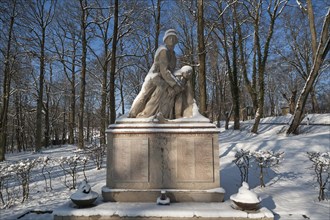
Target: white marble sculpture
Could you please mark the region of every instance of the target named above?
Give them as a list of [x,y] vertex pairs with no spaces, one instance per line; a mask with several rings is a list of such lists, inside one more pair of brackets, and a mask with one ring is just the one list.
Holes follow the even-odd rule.
[[192,117],[193,113],[194,100],[193,97],[193,89],[191,83],[192,68],[189,66],[183,66],[180,70],[175,70],[176,66],[176,57],[174,49],[178,41],[177,35],[175,29],[170,29],[165,32],[163,40],[166,46],[160,46],[155,53],[154,62],[146,77],[141,90],[135,99],[128,116],[130,118],[147,118],[152,116],[159,115],[167,119],[175,119],[185,117]]

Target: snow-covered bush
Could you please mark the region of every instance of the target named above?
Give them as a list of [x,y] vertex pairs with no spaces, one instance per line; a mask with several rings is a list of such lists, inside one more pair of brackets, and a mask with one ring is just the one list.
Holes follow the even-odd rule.
[[2,194],[4,194],[4,190],[7,188],[8,188],[6,183],[8,182],[6,181],[9,175],[7,171],[7,166],[4,164],[0,164],[0,199],[3,205],[5,205],[4,195]]
[[87,182],[87,177],[85,172],[86,170],[86,166],[89,160],[87,157],[83,157],[82,156],[81,161],[83,165],[83,171],[82,169],[83,173],[85,182],[86,180]]
[[0,198],[2,205],[3,208],[8,208],[12,206],[18,199],[21,195],[19,188],[16,183],[17,181],[16,173],[13,171],[15,171],[15,167],[5,162],[1,162],[3,163],[0,163]]
[[[90,163],[89,157],[82,155],[71,156],[58,158],[54,158],[47,156],[41,157],[34,159],[29,159],[12,162],[5,161],[0,163],[0,208],[8,208],[20,202],[24,202],[28,201],[31,189],[33,190],[32,186],[37,188],[39,184],[44,185],[45,191],[53,190],[52,182],[53,178],[62,178],[59,172],[63,172],[64,185],[68,188],[72,189],[76,188],[79,175],[85,180],[87,181],[87,177],[85,172],[87,167],[91,165]],[[34,180],[36,184],[31,184]],[[40,189],[35,189],[39,192],[40,192]]]
[[265,151],[259,150],[261,151],[253,151],[250,153],[252,157],[253,163],[254,161],[259,169],[259,175],[260,185],[261,187],[265,187],[264,179],[264,175],[267,170],[268,169],[272,167],[277,166],[282,158],[283,158],[284,152],[281,152],[275,153],[271,151]]
[[253,165],[257,167],[259,170],[259,177],[260,185],[261,187],[265,187],[264,179],[264,175],[268,168],[274,167],[274,166],[278,165],[284,154],[284,152],[281,152],[275,153],[271,151],[246,151],[242,149],[241,149],[236,152],[235,157],[233,161],[239,169],[241,177],[241,183],[246,182],[248,182],[249,171],[249,167],[253,166]]
[[29,187],[30,183],[31,171],[36,165],[37,164],[37,160],[35,159],[29,160],[31,159],[25,159],[27,160],[23,160],[18,163],[12,165],[14,168],[15,172],[22,187],[22,202],[26,201],[28,199],[29,195],[30,188]]
[[45,183],[45,190],[48,191],[48,187],[51,191],[53,189],[52,186],[52,173],[53,169],[57,166],[57,161],[47,156],[44,157],[40,157],[38,160],[38,164],[41,166],[41,170]]
[[324,200],[326,199],[325,192],[327,184],[329,184],[330,172],[330,152],[323,153],[317,152],[307,152],[308,157],[313,163],[313,167],[316,177],[319,188],[319,193],[318,197],[319,201]]
[[250,160],[251,158],[250,151],[246,151],[242,149],[238,151],[237,151],[235,155],[235,159],[233,161],[239,169],[241,178],[241,183],[246,182],[248,182],[249,169],[250,165]]
[[5,207],[9,207],[15,203],[16,201],[20,199],[22,203],[28,200],[30,192],[30,187],[31,175],[32,169],[36,167],[37,163],[37,159],[25,159],[27,160],[22,160],[12,164],[8,163],[1,163],[0,166],[0,198],[2,203]]
[[95,142],[93,142],[90,146],[86,148],[86,152],[89,157],[94,163],[96,167],[97,170],[101,169],[106,153],[106,145],[104,144],[98,144]]
[[[84,178],[86,179],[85,171],[87,160],[87,158],[85,157],[81,157],[77,155],[75,155],[73,156],[61,157],[59,160],[59,165],[63,171],[64,173],[64,184],[67,188],[72,189],[76,189],[78,175],[79,169],[81,166],[84,174]],[[70,179],[68,181],[68,175],[71,179],[71,182]]]

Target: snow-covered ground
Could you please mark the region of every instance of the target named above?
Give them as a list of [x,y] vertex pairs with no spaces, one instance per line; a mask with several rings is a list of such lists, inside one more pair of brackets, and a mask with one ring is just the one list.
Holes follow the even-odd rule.
[[313,163],[308,159],[306,152],[310,151],[325,152],[330,152],[330,114],[324,115],[309,115],[310,124],[314,123],[319,124],[326,124],[329,126],[301,126],[302,135],[293,136],[287,136],[281,133],[284,129],[283,123],[287,123],[291,117],[266,118],[261,121],[265,123],[279,123],[279,125],[267,124],[261,124],[258,135],[252,134],[248,132],[252,125],[247,122],[242,124],[241,131],[223,130],[220,135],[220,142],[221,184],[226,190],[225,200],[238,191],[240,181],[240,177],[237,166],[232,163],[236,150],[241,149],[254,151],[261,150],[284,151],[284,159],[275,170],[268,173],[265,189],[259,187],[258,173],[256,169],[250,168],[249,186],[262,198],[262,205],[273,211],[276,219],[303,219],[326,220],[330,220],[330,182],[327,186],[327,192],[328,200],[320,202],[318,200],[318,190],[314,172],[311,168]]
[[[265,118],[260,126],[258,135],[249,133],[253,121],[242,122],[240,131],[226,130],[222,129],[219,137],[220,143],[221,185],[226,191],[225,200],[229,200],[229,197],[237,192],[240,186],[240,177],[239,170],[233,162],[236,151],[241,149],[253,151],[262,150],[271,150],[275,152],[284,151],[284,158],[276,169],[270,170],[265,178],[266,187],[262,188],[259,185],[258,172],[254,167],[250,168],[249,182],[250,188],[259,195],[262,200],[262,206],[266,207],[274,213],[275,219],[287,220],[296,219],[330,220],[330,184],[327,185],[327,200],[318,202],[318,187],[314,172],[311,168],[312,163],[307,156],[306,151],[330,152],[330,114],[308,115],[309,123],[305,117],[303,122],[310,125],[300,126],[302,134],[295,136],[287,136],[281,132],[289,121],[290,117],[283,117]],[[51,211],[68,201],[70,196],[74,191],[66,188],[63,183],[64,176],[61,170],[53,170],[57,173],[52,180],[53,190],[46,192],[43,178],[32,177],[33,182],[30,186],[30,196],[28,201],[23,203],[17,202],[9,208],[0,207],[0,219],[15,219],[32,210]],[[76,146],[64,146],[45,149],[41,154],[34,154],[30,152],[10,154],[5,155],[8,161],[17,161],[28,158],[46,157],[58,158],[76,154]],[[101,187],[105,185],[106,168],[104,164],[102,169],[97,170],[91,161],[87,167],[86,175],[93,190],[101,194]],[[41,214],[29,213],[19,219],[52,219],[52,213]],[[83,180],[83,173],[79,172],[78,182]]]

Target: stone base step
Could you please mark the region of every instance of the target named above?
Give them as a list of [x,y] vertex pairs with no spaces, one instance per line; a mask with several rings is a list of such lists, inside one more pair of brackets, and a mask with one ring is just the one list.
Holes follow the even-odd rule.
[[113,220],[126,219],[133,220],[131,219],[164,220],[173,220],[177,219],[182,220],[216,220],[274,220],[274,214],[265,207],[260,208],[258,211],[243,211],[234,209],[230,200],[222,203],[172,203],[169,205],[158,205],[155,203],[130,203],[108,202],[97,201],[94,207],[86,208],[78,208],[70,201],[54,211],[54,220]]
[[166,196],[169,197],[171,202],[224,202],[224,196],[225,190],[222,188],[218,188],[207,190],[195,190],[173,189],[150,189],[146,190],[132,189],[111,189],[107,187],[102,187],[102,196],[105,202],[155,202],[160,195],[160,193],[162,190],[166,191]]

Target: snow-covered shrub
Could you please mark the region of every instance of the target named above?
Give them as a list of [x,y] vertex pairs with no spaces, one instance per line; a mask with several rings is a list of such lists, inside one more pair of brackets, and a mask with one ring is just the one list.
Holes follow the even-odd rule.
[[[86,158],[82,159],[80,156],[76,155],[72,156],[62,157],[59,159],[59,165],[63,171],[64,173],[64,184],[67,188],[72,189],[76,189],[78,175],[79,167],[83,166],[85,168],[84,164],[86,164]],[[71,181],[69,180],[68,179],[68,175],[71,179]]]
[[0,164],[0,199],[3,205],[5,205],[4,195],[3,195],[4,193],[4,191],[7,187],[8,189],[6,182],[7,182],[6,180],[8,177],[9,176],[7,172],[7,166],[4,164]]
[[36,165],[37,161],[36,159],[29,160],[31,159],[25,159],[27,160],[18,161],[20,162],[13,165],[15,167],[15,171],[19,181],[22,187],[22,202],[26,201],[28,199],[29,195],[30,188],[29,187],[30,183],[31,171]]
[[284,152],[281,152],[275,153],[271,151],[265,151],[259,150],[261,151],[252,151],[251,154],[253,160],[256,164],[259,169],[259,175],[260,185],[261,187],[265,187],[264,178],[264,174],[267,170],[267,169],[278,165],[281,159],[283,158]]
[[329,184],[330,172],[330,152],[323,153],[317,152],[307,152],[308,157],[313,163],[313,167],[316,177],[319,188],[319,193],[318,197],[319,201],[326,200],[325,195],[326,185]]
[[41,157],[38,159],[38,163],[41,167],[41,171],[45,182],[45,190],[48,191],[48,187],[51,191],[53,189],[52,186],[52,172],[53,170],[56,166],[57,165],[56,160],[53,159],[47,156],[43,157]]
[[233,161],[239,169],[241,178],[241,183],[246,182],[248,182],[249,169],[250,165],[250,160],[251,158],[250,151],[246,151],[242,149],[240,150],[238,150],[235,155],[235,159]]
[[259,170],[259,177],[260,185],[261,187],[265,187],[264,179],[264,175],[268,168],[274,167],[274,166],[278,165],[283,156],[284,152],[281,152],[275,153],[271,151],[250,151],[241,149],[236,152],[235,157],[233,161],[239,169],[241,177],[241,183],[246,182],[248,182],[249,172],[249,167],[253,166],[253,165],[257,167]]
[[95,142],[93,142],[90,146],[86,148],[86,152],[89,157],[94,163],[96,167],[97,170],[101,169],[106,153],[106,145],[104,144],[98,144]]
[[86,180],[87,182],[87,177],[85,172],[86,170],[86,166],[89,160],[87,157],[83,157],[82,156],[81,161],[83,165],[83,171],[82,169],[83,173],[85,182]]
[[[31,174],[32,170],[37,164],[37,159],[25,159],[27,160],[22,160],[12,164],[6,163],[1,163],[0,166],[0,198],[2,203],[5,207],[9,207],[14,204],[17,200],[21,199],[22,203],[28,200],[30,192],[30,188]],[[21,188],[20,190],[19,185]]]
[[17,183],[17,179],[15,171],[15,166],[12,166],[12,165],[5,162],[1,162],[3,163],[0,163],[0,198],[2,205],[3,208],[8,208],[12,206],[20,197],[20,191],[16,183]]

